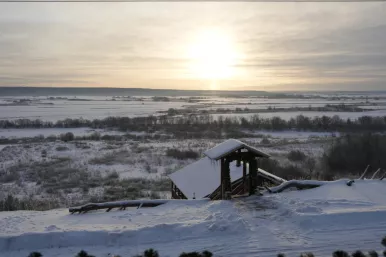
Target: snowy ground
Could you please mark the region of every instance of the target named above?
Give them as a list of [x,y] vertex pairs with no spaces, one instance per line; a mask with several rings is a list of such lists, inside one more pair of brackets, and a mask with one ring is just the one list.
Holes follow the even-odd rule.
[[211,115],[214,119],[218,119],[219,116],[226,117],[243,117],[247,118],[257,114],[262,118],[266,118],[279,117],[287,121],[297,116],[302,115],[309,118],[327,116],[329,117],[338,116],[342,119],[350,119],[354,120],[358,118],[363,116],[380,117],[386,116],[386,109],[381,110],[370,111],[358,112],[327,112],[305,111],[298,111],[278,112],[274,112],[252,113],[238,113],[216,114]]
[[64,209],[41,212],[28,212],[24,211],[0,213],[0,257],[26,257],[30,251],[38,250],[46,256],[59,257],[72,257],[83,248],[98,257],[105,257],[117,254],[124,256],[131,256],[151,247],[157,249],[161,256],[176,256],[183,251],[210,250],[217,256],[274,256],[281,251],[289,256],[298,256],[301,252],[310,251],[319,256],[331,256],[332,251],[340,249],[350,251],[358,249],[364,250],[381,249],[380,241],[386,230],[386,201],[384,197],[386,193],[386,181],[367,181],[355,182],[352,187],[348,187],[343,180],[314,189],[227,201],[184,201],[170,203],[153,208],[106,212],[97,212],[79,215],[71,215]]
[[[133,117],[153,115],[157,115],[159,111],[166,111],[170,108],[182,109],[183,108],[196,108],[200,110],[214,110],[219,108],[228,109],[244,108],[255,109],[282,108],[309,107],[322,107],[326,105],[348,105],[365,106],[363,108],[380,109],[376,111],[351,113],[337,112],[269,112],[260,114],[263,117],[268,117],[279,116],[285,119],[301,114],[313,117],[325,115],[331,116],[338,115],[344,118],[355,118],[366,115],[373,116],[386,115],[386,102],[384,98],[378,100],[378,97],[386,97],[382,94],[378,96],[373,96],[369,95],[367,99],[354,97],[351,99],[336,99],[332,96],[323,99],[317,98],[271,98],[252,98],[247,96],[243,97],[206,97],[202,99],[196,99],[197,103],[190,103],[185,96],[173,97],[169,97],[169,101],[164,102],[152,101],[151,96],[142,97],[140,102],[138,98],[134,101],[123,98],[102,97],[92,96],[82,96],[77,98],[73,96],[68,96],[61,99],[47,97],[49,96],[33,97],[21,96],[9,97],[4,97],[0,96],[0,120],[11,120],[23,118],[32,119],[40,119],[46,121],[53,121],[62,120],[68,118],[102,119],[111,116],[120,116]],[[28,99],[26,102],[16,103],[22,99]],[[235,114],[221,114],[224,116],[231,116]],[[242,114],[242,116],[249,116],[254,114]]]
[[[168,149],[189,150],[197,152],[199,159],[203,152],[224,140],[199,140],[157,140],[97,141],[49,142],[0,145],[0,197],[4,198],[9,194],[20,197],[53,198],[61,204],[58,206],[69,206],[82,202],[86,202],[95,197],[99,198],[106,194],[106,187],[112,186],[127,188],[129,181],[123,181],[136,179],[149,180],[168,180],[167,175],[183,167],[196,161],[196,159],[177,159],[166,155]],[[268,139],[269,145],[261,144],[262,138],[243,138],[242,141],[256,147],[262,151],[272,155],[274,159],[284,164],[288,163],[287,154],[292,150],[300,150],[308,156],[316,158],[322,154],[324,145],[332,139],[327,135],[312,134],[300,132],[302,136],[295,137],[293,132],[283,132],[283,134],[277,133]],[[157,188],[164,196],[164,192],[169,192],[169,181],[162,181],[162,188]],[[314,142],[316,135],[321,136]],[[115,182],[108,183],[113,177]],[[147,190],[152,190],[150,183]],[[80,173],[83,179],[78,179]],[[105,186],[106,182],[110,186]]]
[[100,129],[82,128],[49,128],[31,129],[27,128],[25,129],[0,129],[0,137],[9,138],[16,138],[35,137],[41,135],[47,137],[53,135],[58,136],[65,133],[70,132],[74,134],[74,136],[83,136],[90,135],[96,132],[102,135],[120,135],[124,133],[117,131],[112,131]]

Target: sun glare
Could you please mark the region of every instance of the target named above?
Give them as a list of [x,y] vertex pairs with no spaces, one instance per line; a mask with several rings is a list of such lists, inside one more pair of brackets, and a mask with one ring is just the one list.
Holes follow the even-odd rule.
[[[200,79],[209,79],[214,80],[231,78],[234,74],[234,65],[236,57],[236,52],[230,39],[224,34],[218,31],[210,30],[199,34],[189,50],[189,57],[191,61],[190,69],[193,76]],[[211,89],[215,89],[215,83],[211,83]]]

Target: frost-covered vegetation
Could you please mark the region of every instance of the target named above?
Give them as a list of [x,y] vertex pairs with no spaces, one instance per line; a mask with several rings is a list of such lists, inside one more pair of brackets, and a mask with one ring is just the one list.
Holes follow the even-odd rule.
[[[170,184],[167,175],[180,168],[202,157],[202,152],[223,141],[221,139],[181,140],[140,138],[135,139],[105,140],[95,137],[93,139],[77,140],[48,141],[43,140],[38,143],[23,143],[6,146],[0,153],[0,210],[44,210],[59,207],[64,207],[93,202],[111,201],[125,199],[158,198],[169,198]],[[273,158],[261,161],[259,166],[286,179],[317,178],[325,179],[323,151],[334,139],[333,137],[311,138],[300,141],[296,138],[288,139],[269,136],[261,136],[252,138],[239,138],[247,143],[271,154]],[[334,172],[337,177],[342,175],[338,172]],[[346,170],[341,174],[347,174]]]
[[[170,184],[167,175],[201,158],[204,151],[229,138],[239,139],[270,154],[273,158],[259,161],[259,167],[287,179],[319,179],[328,180],[345,176],[356,176],[369,164],[374,170],[383,165],[385,138],[382,134],[386,128],[386,117],[363,116],[356,119],[346,119],[338,116],[340,111],[357,111],[385,106],[384,98],[355,96],[336,96],[269,94],[264,96],[228,95],[217,98],[203,97],[171,97],[167,96],[131,97],[124,96],[105,99],[56,97],[38,98],[32,101],[22,98],[11,104],[25,104],[32,105],[40,101],[50,101],[55,104],[61,101],[70,101],[74,104],[84,101],[88,104],[98,104],[98,100],[118,105],[128,101],[136,101],[142,104],[162,105],[162,113],[156,115],[135,117],[121,113],[115,117],[98,116],[95,120],[92,115],[81,118],[75,115],[63,120],[53,119],[46,121],[38,119],[0,119],[0,127],[6,136],[0,132],[0,210],[43,210],[93,202],[145,198],[169,198]],[[318,112],[318,118],[301,115],[287,119],[275,117],[275,111],[288,111],[299,110]],[[325,116],[322,111],[337,111],[335,116]],[[27,128],[33,130],[34,136],[28,136]],[[260,116],[252,110],[264,109]],[[273,112],[272,117],[262,117],[267,112]],[[358,136],[368,132],[380,134]],[[232,114],[236,116],[221,116],[221,113]],[[249,117],[242,116],[244,112],[251,113]],[[12,136],[19,131],[22,136]]]
[[386,116],[362,116],[355,119],[343,119],[336,115],[332,117],[322,115],[311,118],[303,115],[299,115],[288,120],[283,119],[275,116],[267,118],[261,117],[257,114],[249,117],[237,116],[230,117],[224,116],[219,116],[215,119],[212,115],[201,115],[191,114],[187,115],[170,116],[166,115],[128,118],[130,117],[108,117],[104,119],[96,119],[92,120],[82,119],[67,119],[54,122],[48,121],[23,119],[9,120],[0,120],[0,128],[77,128],[81,127],[100,128],[113,128],[125,131],[163,131],[177,135],[179,133],[184,133],[205,132],[209,133],[210,131],[240,129],[266,130],[279,131],[283,130],[314,131],[382,131],[386,129]]
[[[341,250],[337,250],[332,253],[332,257],[377,257],[379,256],[377,251],[371,250],[366,253],[360,250],[356,250],[349,254],[348,252]],[[210,257],[215,256],[212,252],[205,250],[201,252],[196,251],[194,252],[184,252],[179,255],[179,257]],[[158,252],[152,248],[149,248],[141,254],[132,257],[158,257],[160,256]],[[94,257],[94,255],[90,255],[87,251],[82,250],[74,257]],[[305,252],[298,255],[301,257],[314,257],[315,255],[311,252]],[[28,255],[28,257],[44,257],[40,252],[33,252]],[[386,236],[382,240],[382,245],[386,247]],[[285,253],[279,253],[276,257],[286,257]],[[386,256],[386,249],[382,253],[383,256]],[[122,257],[124,256],[118,255],[112,255],[115,257]],[[237,255],[240,256],[245,256],[243,255]]]

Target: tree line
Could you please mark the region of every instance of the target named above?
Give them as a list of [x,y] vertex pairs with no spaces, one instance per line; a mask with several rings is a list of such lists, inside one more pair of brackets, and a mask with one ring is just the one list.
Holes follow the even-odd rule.
[[311,131],[333,131],[352,132],[375,131],[384,131],[386,128],[386,116],[379,116],[375,117],[367,116],[363,116],[356,119],[344,119],[336,115],[332,117],[326,116],[322,116],[308,117],[301,115],[285,120],[277,116],[266,118],[254,115],[248,117],[236,116],[232,117],[220,116],[216,118],[210,115],[192,115],[174,116],[163,115],[159,116],[135,117],[131,118],[127,117],[109,117],[102,119],[95,119],[91,120],[80,118],[72,119],[70,118],[54,122],[48,121],[24,119],[8,120],[0,120],[0,128],[76,128],[80,127],[101,128],[113,128],[122,130],[143,131],[153,132],[157,130],[174,131],[191,131],[216,130],[220,129],[224,130],[241,129],[270,130],[275,131],[288,130]]

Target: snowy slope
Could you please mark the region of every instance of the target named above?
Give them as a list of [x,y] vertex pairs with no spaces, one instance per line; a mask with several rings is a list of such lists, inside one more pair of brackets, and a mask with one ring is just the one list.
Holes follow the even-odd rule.
[[26,256],[33,250],[38,250],[46,256],[71,257],[82,248],[99,257],[106,257],[116,253],[125,256],[131,256],[150,247],[157,249],[162,256],[176,256],[183,251],[210,249],[217,256],[274,256],[279,252],[283,252],[290,256],[295,256],[304,251],[312,251],[318,256],[331,256],[331,252],[338,249],[351,251],[357,249],[367,250],[374,249],[381,249],[380,240],[386,233],[386,181],[358,181],[349,188],[343,179],[314,189],[251,197],[230,201],[214,201],[188,200],[169,203],[158,207],[145,209],[134,209],[125,211],[97,212],[80,215],[69,215],[66,210],[55,210],[44,212],[0,212],[0,257]]

